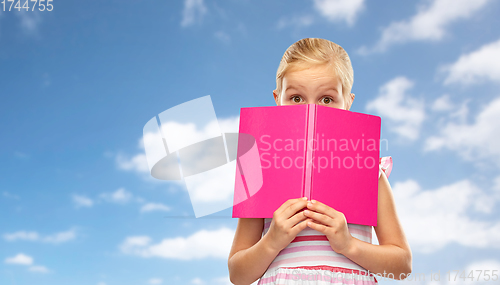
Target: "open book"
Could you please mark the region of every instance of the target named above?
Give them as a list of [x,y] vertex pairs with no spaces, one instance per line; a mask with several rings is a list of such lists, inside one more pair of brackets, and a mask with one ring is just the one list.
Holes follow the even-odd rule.
[[377,226],[378,181],[381,117],[313,104],[241,108],[240,119],[235,187],[234,191],[233,218],[271,218],[274,212],[288,199],[305,197],[319,201],[343,213],[348,223]]

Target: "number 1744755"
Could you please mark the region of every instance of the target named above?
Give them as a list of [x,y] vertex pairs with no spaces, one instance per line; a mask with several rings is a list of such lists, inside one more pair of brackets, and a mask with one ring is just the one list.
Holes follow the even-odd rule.
[[3,0],[0,2],[2,5],[2,10],[5,11],[10,11],[17,10],[19,11],[23,10],[28,11],[36,11],[34,10],[43,11],[52,11],[53,9],[53,3],[52,5],[53,0]]

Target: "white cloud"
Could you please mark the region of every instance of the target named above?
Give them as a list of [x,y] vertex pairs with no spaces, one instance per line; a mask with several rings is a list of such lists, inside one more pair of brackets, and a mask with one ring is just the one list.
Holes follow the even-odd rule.
[[157,244],[152,244],[151,239],[147,236],[135,236],[126,238],[124,242],[119,246],[122,252],[126,254],[136,255],[144,258],[155,257],[183,260],[189,260],[206,258],[210,257],[217,258],[227,258],[229,254],[230,249],[234,235],[234,230],[224,227],[217,230],[201,230],[187,237],[182,237],[168,238],[163,240]]
[[[492,274],[495,270],[497,275],[500,270],[500,261],[493,259],[487,259],[481,260],[474,261],[468,265],[466,267],[464,271],[467,272],[475,272],[477,275],[481,269],[483,275],[483,279],[477,278],[473,278],[476,280],[471,280],[467,278],[465,280],[458,278],[461,282],[453,283],[456,284],[464,285],[468,284],[472,285],[481,284],[491,284],[492,280],[484,281],[488,279],[484,274],[488,270],[490,270],[488,274]],[[498,279],[498,277],[494,279]]]
[[[234,170],[237,163],[233,160],[227,164],[226,153],[233,156],[236,152],[235,140],[231,140],[229,136],[225,136],[228,149],[224,151],[224,143],[220,140],[222,133],[239,133],[239,116],[210,120],[202,128],[191,123],[182,123],[174,121],[164,121],[160,129],[171,138],[166,140],[169,150],[177,149],[185,149],[179,153],[182,166],[182,170],[185,180],[172,180],[168,183],[174,183],[188,190],[195,212],[198,217],[222,210],[231,206],[233,201],[234,179]],[[149,181],[164,181],[157,179],[153,179],[149,172],[148,162],[153,164],[160,160],[164,154],[153,151],[153,155],[148,151],[148,161],[143,153],[135,155],[136,159],[128,160],[118,156],[119,168],[135,171],[147,177]],[[157,130],[155,134],[149,132],[137,143],[144,153],[144,144],[149,149],[148,145],[155,141],[162,140],[162,136]],[[141,212],[156,210],[167,210],[166,207],[151,203],[141,208]],[[159,150],[163,147],[163,142],[155,144]],[[206,140],[209,138],[216,138],[216,140]],[[174,164],[173,169],[178,166]]]
[[463,246],[478,248],[500,248],[498,241],[500,237],[500,221],[490,222],[479,220],[471,219],[468,213],[473,212],[487,214],[491,213],[500,197],[492,197],[468,180],[463,180],[431,190],[423,190],[416,181],[410,179],[405,181],[395,183],[393,187],[394,196],[397,207],[397,211],[409,242],[413,250],[426,253],[432,253],[451,243],[457,243]]
[[132,199],[133,195],[128,191],[127,192],[124,188],[120,188],[114,192],[110,193],[104,193],[100,194],[100,198],[104,199],[106,201],[114,203],[126,204],[127,203]]
[[[130,157],[119,153],[115,157],[115,161],[119,169],[127,171],[131,171],[136,173],[140,175],[144,180],[151,182],[164,182],[153,178],[150,174],[147,158],[145,151],[145,143],[148,144],[155,141],[164,140],[159,132],[154,133],[148,132],[142,137],[138,141],[138,147],[140,150],[140,152]],[[155,157],[164,155],[164,148],[160,153],[156,153],[151,156]],[[108,155],[113,157],[113,154]],[[163,142],[160,143],[163,145]]]
[[[239,116],[233,116],[212,121],[205,125],[205,128],[200,130],[193,124],[184,124],[176,122],[167,122],[162,128],[165,133],[171,133],[175,134],[179,133],[183,134],[182,139],[177,136],[178,141],[175,142],[175,145],[180,146],[190,145],[190,142],[195,141],[202,141],[213,134],[215,130],[220,129],[220,132],[225,133],[239,133]],[[116,155],[116,161],[119,168],[123,170],[133,171],[139,174],[147,176],[149,181],[156,181],[150,176],[149,168],[144,148],[144,139],[148,144],[148,140],[157,140],[162,138],[157,134],[147,133],[146,136],[138,140],[138,146],[141,150],[141,153],[134,155],[130,158],[120,154]],[[172,180],[171,182],[183,185],[182,181],[178,181]],[[211,157],[206,157],[203,161],[212,161]],[[188,160],[185,156],[183,160]]]
[[38,241],[46,243],[50,243],[57,244],[69,241],[75,239],[77,235],[76,233],[76,229],[70,229],[70,230],[53,234],[52,235],[42,236],[38,233],[33,231],[30,232],[26,231],[20,231],[12,233],[7,233],[3,235],[4,240],[12,242],[13,241],[23,240],[26,241]]
[[[96,200],[99,203],[105,202],[110,203],[125,205],[132,202],[143,204],[140,209],[141,212],[162,211],[168,211],[171,209],[169,207],[163,204],[159,203],[146,202],[143,198],[134,195],[129,191],[123,188],[120,188],[113,192],[105,192],[100,194]],[[76,233],[72,230],[67,232],[59,233],[58,236],[44,237],[47,242],[49,239],[53,241],[64,239],[68,239],[74,237]],[[85,197],[85,199],[92,201],[91,199]]]
[[196,143],[205,141],[205,140],[216,137],[221,135],[221,130],[217,120],[210,120],[203,128],[199,125],[194,123],[183,123],[175,121],[168,121],[161,124],[161,128],[162,132],[166,137],[166,141],[168,148],[169,152],[173,152]]
[[[314,0],[313,8],[322,17],[331,22],[344,22],[349,26],[354,25],[357,17],[364,8],[364,0]],[[312,26],[318,16],[309,14],[304,14],[302,15],[298,15],[281,17],[277,24],[277,29],[279,30],[289,26],[297,28]]]
[[439,129],[439,134],[428,138],[425,143],[424,150],[429,151],[433,151],[443,149],[448,149],[457,152],[462,158],[472,161],[476,161],[483,159],[497,163],[500,167],[500,144],[497,143],[500,141],[500,96],[486,105],[480,113],[476,117],[473,123],[468,123],[464,121],[456,123],[452,121],[447,123]]
[[239,116],[232,116],[234,117],[221,118],[217,119],[218,123],[221,132],[226,133],[238,133],[239,131]]
[[441,67],[441,72],[447,73],[447,76],[443,84],[451,84],[453,83],[467,85],[478,83],[488,80],[495,82],[500,82],[500,40],[495,41],[497,42],[490,43],[483,46],[477,50],[467,54],[461,55],[459,59],[455,63]]
[[193,278],[191,281],[191,284],[198,285],[206,284],[205,283],[201,278],[195,277],[197,278]]
[[163,280],[159,278],[153,278],[149,279],[148,283],[153,285],[162,284],[163,282]]
[[33,263],[33,258],[30,256],[26,255],[22,253],[20,253],[16,255],[16,256],[8,258],[5,259],[5,263],[8,264],[29,265],[32,265]]
[[469,114],[469,110],[468,105],[470,103],[471,99],[469,98],[462,102],[460,106],[456,111],[449,113],[449,118],[451,119],[455,118],[458,119],[458,122],[465,123]]
[[33,232],[19,231],[20,232],[8,233],[3,235],[4,239],[7,241],[14,241],[19,240],[34,241],[39,240],[39,236],[37,232]]
[[205,5],[203,0],[185,0],[184,3],[183,17],[181,22],[181,26],[184,27],[190,26],[196,23],[196,22],[200,22],[205,14],[207,13],[207,9]]
[[128,253],[132,253],[133,249],[139,247],[144,247],[151,243],[151,238],[147,236],[134,236],[132,237],[127,237],[125,241],[120,247],[122,251],[123,252]]
[[471,98],[466,98],[463,102],[459,103],[458,102],[452,103],[447,93],[434,101],[430,106],[431,110],[442,115],[438,120],[434,122],[435,126],[439,129],[445,124],[451,122],[460,123],[462,124],[466,122],[469,114],[469,109],[468,105],[471,101]]
[[4,262],[7,264],[12,264],[25,266],[29,266],[28,269],[29,271],[37,273],[49,273],[50,271],[49,269],[44,266],[34,264],[34,258],[30,256],[26,255],[22,253],[18,253],[18,254],[12,257],[10,257],[6,258]]
[[373,111],[389,121],[387,125],[391,131],[406,139],[413,140],[418,139],[421,125],[425,118],[424,104],[422,100],[416,99],[407,94],[407,91],[413,87],[414,83],[406,78],[404,77],[396,77],[382,86],[379,90],[379,96],[366,104],[366,111]]
[[[226,160],[226,151],[222,152],[224,145],[219,145],[217,141],[207,139],[212,138],[221,137],[221,133],[232,132],[238,133],[239,127],[239,117],[226,118],[228,119],[215,120],[209,121],[202,129],[192,123],[181,123],[172,121],[162,124],[163,133],[167,135],[167,144],[169,149],[183,149],[184,147],[191,146],[188,151],[183,152],[180,156],[180,160],[182,165],[183,173],[186,177],[186,170],[188,169],[193,173],[197,173],[201,170],[213,169],[216,161]],[[200,142],[204,142],[201,144],[196,144]]]
[[490,0],[479,0],[475,1],[465,0],[435,0],[431,1],[425,1],[425,4],[419,6],[418,11],[411,19],[397,22],[393,22],[387,27],[383,29],[381,39],[371,48],[363,47],[358,50],[362,54],[367,54],[373,52],[384,52],[391,46],[398,43],[404,43],[412,41],[437,41],[442,39],[446,34],[446,30],[452,23],[461,19],[465,19],[469,18],[476,13],[487,4]]
[[351,26],[354,24],[356,19],[359,14],[364,8],[364,0],[314,0],[314,7],[318,13],[324,17],[328,20],[332,22],[344,22]]
[[72,197],[73,202],[77,208],[84,207],[92,207],[94,203],[93,200],[87,197],[82,195],[78,195],[74,194]]
[[161,211],[169,211],[171,210],[170,207],[160,203],[147,203],[142,206],[140,210],[142,212]]
[[28,270],[32,272],[43,273],[49,273],[50,271],[44,266],[37,265],[35,266],[30,266]]
[[123,170],[132,171],[134,171],[138,173],[149,173],[149,169],[145,153],[144,154],[144,150],[143,153],[138,154],[130,158],[127,158],[120,154],[118,154],[116,158],[116,162],[119,168]]
[[53,234],[53,235],[46,236],[40,239],[44,242],[57,244],[69,241],[75,239],[77,235],[76,234],[76,230],[74,229],[70,229],[70,230]]
[[436,99],[432,104],[431,109],[435,111],[448,111],[454,108],[453,103],[451,103],[450,98],[451,97],[447,94],[444,95]]

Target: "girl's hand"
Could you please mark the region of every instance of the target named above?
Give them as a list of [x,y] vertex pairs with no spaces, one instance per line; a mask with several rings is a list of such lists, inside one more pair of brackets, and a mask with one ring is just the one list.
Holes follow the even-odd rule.
[[303,211],[305,215],[314,220],[308,223],[309,227],[326,235],[333,250],[338,253],[341,254],[348,252],[354,238],[349,232],[346,220],[344,214],[316,200],[312,200],[307,203],[308,210]]
[[[265,236],[269,235],[270,245],[274,250],[280,251],[290,244],[299,232],[307,227],[307,221],[312,220],[307,218],[301,210],[305,208],[308,200],[301,198],[297,199],[290,199],[285,202],[274,212],[270,227]],[[299,222],[305,220],[305,222],[299,223]]]

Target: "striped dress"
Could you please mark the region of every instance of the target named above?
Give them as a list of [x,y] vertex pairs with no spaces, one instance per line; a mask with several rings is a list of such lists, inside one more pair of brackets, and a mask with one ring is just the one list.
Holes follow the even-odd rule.
[[[296,237],[288,246],[281,251],[269,266],[267,270],[259,280],[257,285],[286,285],[290,284],[313,285],[339,284],[360,285],[373,285],[378,283],[373,273],[368,274],[367,270],[344,256],[333,251],[326,236],[320,232],[307,227],[296,236]],[[348,230],[352,236],[368,243],[372,243],[372,226],[353,224],[348,224]],[[392,169],[392,158],[388,156],[380,158],[379,165],[379,178],[382,170],[388,177]],[[266,234],[271,224],[272,218],[265,218],[264,228],[262,236]]]

